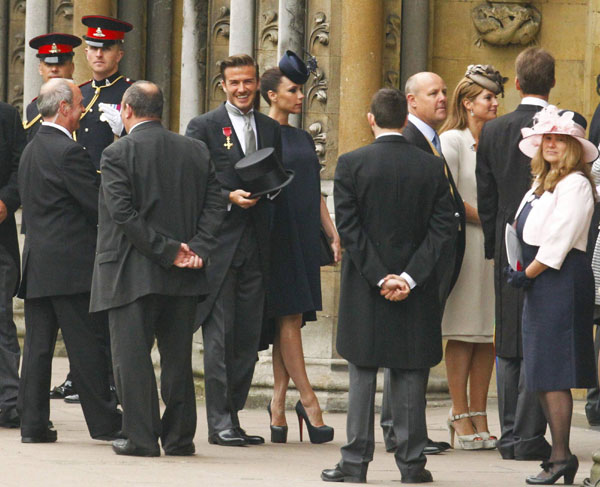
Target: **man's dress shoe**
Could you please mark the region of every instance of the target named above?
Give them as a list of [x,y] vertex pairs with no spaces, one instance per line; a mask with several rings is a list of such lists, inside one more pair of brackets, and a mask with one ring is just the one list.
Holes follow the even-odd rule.
[[433,478],[431,473],[428,469],[423,469],[418,473],[414,475],[402,475],[401,482],[402,483],[414,484],[415,483],[424,483],[433,482]]
[[20,427],[20,417],[15,407],[3,410],[0,410],[0,427],[7,428],[16,428]]
[[63,399],[70,395],[77,394],[73,384],[70,380],[66,380],[62,384],[53,388],[50,392],[50,399]]
[[22,436],[21,441],[23,443],[51,443],[57,441],[57,431],[53,429],[48,428],[44,433],[39,435],[33,436]]
[[151,449],[142,448],[135,445],[128,439],[118,439],[112,442],[112,448],[115,453],[119,455],[139,456],[144,457],[156,457],[160,456],[160,450],[157,444],[155,448]]
[[195,445],[192,443],[188,444],[188,445],[169,450],[165,450],[165,455],[170,456],[191,456],[195,454]]
[[265,441],[264,438],[258,435],[248,435],[244,429],[240,427],[235,428],[235,430],[238,434],[241,437],[250,445],[255,445],[264,444]]
[[337,464],[333,469],[326,469],[322,471],[321,476],[321,480],[328,482],[337,482],[360,483],[366,483],[366,473],[363,475],[352,475],[344,473]]
[[428,438],[427,444],[422,452],[427,455],[430,454],[437,454],[445,451],[450,449],[450,445],[446,442],[440,441],[442,442],[435,442]]
[[222,446],[244,446],[248,444],[245,438],[240,435],[234,428],[228,429],[215,433],[211,434],[208,439],[209,444],[216,444]]
[[74,404],[79,404],[80,402],[80,398],[79,394],[73,394],[66,396],[64,399],[65,403]]

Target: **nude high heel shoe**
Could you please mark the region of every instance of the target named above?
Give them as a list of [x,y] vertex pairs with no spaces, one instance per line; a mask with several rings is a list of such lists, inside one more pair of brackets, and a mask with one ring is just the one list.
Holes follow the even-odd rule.
[[[475,433],[470,435],[456,435],[461,448],[465,450],[476,450],[483,449],[484,442],[479,434]],[[450,436],[450,443],[453,449],[454,447],[454,439],[456,431],[455,427],[453,423],[461,419],[470,418],[470,414],[466,413],[455,415],[452,414],[452,409],[451,407],[447,423]]]
[[[489,431],[481,431],[483,432],[476,431],[482,439],[484,444],[483,449],[492,449],[496,448],[497,441],[497,437],[490,434]],[[475,412],[469,412],[470,417],[479,416],[487,416],[487,411],[479,411]]]

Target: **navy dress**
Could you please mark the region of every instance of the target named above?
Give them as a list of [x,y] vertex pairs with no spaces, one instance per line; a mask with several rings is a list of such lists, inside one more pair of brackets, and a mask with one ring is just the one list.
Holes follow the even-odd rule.
[[[573,388],[588,388],[597,384],[594,355],[593,336],[594,284],[590,261],[585,253],[573,248],[567,255],[560,270],[548,268],[537,277],[530,288],[525,291],[522,325],[523,353],[526,389],[533,391],[555,391]],[[517,233],[521,241],[525,269],[535,258],[539,247],[528,245],[522,239],[523,229],[533,203],[527,203],[517,218]]]
[[289,126],[281,126],[283,166],[296,172],[294,178],[274,201],[275,206],[271,236],[270,276],[268,282],[267,306],[268,328],[265,339],[271,344],[273,339],[275,323],[273,318],[293,314],[303,314],[303,323],[316,320],[316,311],[322,309],[320,276],[319,249],[320,214],[320,166],[313,141],[308,132]]

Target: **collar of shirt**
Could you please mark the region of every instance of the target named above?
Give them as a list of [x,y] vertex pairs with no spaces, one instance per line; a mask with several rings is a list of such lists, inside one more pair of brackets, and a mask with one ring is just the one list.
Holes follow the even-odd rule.
[[380,134],[376,136],[376,139],[380,138],[380,137],[392,135],[395,136],[402,136],[402,134],[398,132],[383,132],[385,133],[380,133]]
[[48,122],[44,121],[43,123],[42,121],[42,125],[47,126],[49,126],[57,129],[61,131],[66,134],[69,138],[73,139],[73,137],[71,133],[64,127],[58,124],[52,122]]
[[145,123],[152,121],[153,120],[145,120],[140,122],[139,122],[132,127],[131,128],[128,132],[129,133],[130,133],[137,127]]
[[520,104],[528,105],[532,105],[544,107],[548,106],[548,101],[535,97],[530,97],[526,96],[521,99],[521,103]]
[[408,115],[408,120],[415,125],[422,134],[431,142],[433,142],[434,137],[436,133],[435,129],[434,129],[416,116],[410,113]]
[[117,79],[121,75],[118,70],[117,72],[116,72],[112,75],[106,78],[99,80],[92,79],[92,85],[94,88],[101,87],[109,85]]
[[[245,117],[243,113],[236,107],[227,100],[226,103],[230,109],[233,108],[230,112],[228,109],[227,113],[231,122],[242,149],[242,152],[246,152],[244,132],[245,121]],[[259,148],[258,139],[258,134],[256,126],[255,116],[251,116],[250,121],[255,135],[256,141],[256,145],[257,149]],[[248,113],[254,114],[254,110],[252,108]]]

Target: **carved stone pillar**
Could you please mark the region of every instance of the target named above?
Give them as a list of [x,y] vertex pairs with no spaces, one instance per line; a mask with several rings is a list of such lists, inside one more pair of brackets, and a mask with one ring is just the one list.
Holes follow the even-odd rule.
[[406,81],[410,76],[418,72],[427,71],[428,55],[429,33],[429,0],[403,0],[402,5],[401,54],[401,71],[400,88],[403,89]]
[[157,84],[162,88],[164,95],[163,122],[165,126],[169,126],[170,114],[170,93],[171,71],[168,67],[170,66],[171,58],[171,50],[167,47],[171,45],[173,30],[173,8],[171,0],[155,0],[149,3],[148,14],[147,58],[146,79],[150,80]]
[[230,9],[230,26],[229,49],[229,54],[247,54],[254,57],[254,36],[255,14],[255,0],[231,0]]
[[25,36],[26,46],[24,56],[25,61],[24,68],[24,97],[25,103],[29,103],[39,92],[42,81],[38,71],[39,60],[36,56],[36,51],[28,47],[28,43],[31,38],[44,34],[48,32],[49,10],[49,5],[48,0],[29,0],[26,5],[25,30]]
[[341,63],[339,112],[339,153],[345,153],[369,143],[372,139],[372,135],[366,119],[369,108],[370,101],[373,95],[381,86],[381,77],[377,75],[382,71],[383,33],[383,0],[372,0],[369,4],[369,8],[364,8],[364,3],[360,0],[344,0],[342,6]]
[[[101,15],[114,17],[117,12],[113,12],[113,2],[110,0],[78,0],[74,2],[73,21],[73,34],[80,37],[84,35],[87,31],[87,27],[81,23],[81,17],[89,15]],[[74,63],[75,63],[74,79],[77,83],[81,83],[92,78],[92,73],[87,62],[84,50],[85,46],[85,41],[83,45],[75,49]]]
[[[7,36],[1,34],[0,39],[0,100],[5,101],[7,100],[6,92],[8,77],[8,47]],[[8,0],[0,0],[0,32],[4,33],[8,32]]]
[[[125,40],[125,54],[119,65],[120,72],[131,79],[136,80],[148,78],[145,74],[145,65],[144,35],[145,29],[144,20],[147,1],[143,0],[127,0],[119,2],[118,9],[118,19],[131,23],[135,27],[130,32],[126,33]],[[164,48],[167,44],[161,49],[166,53],[170,52]],[[79,22],[81,19],[73,19]],[[151,5],[155,2],[148,2]]]

